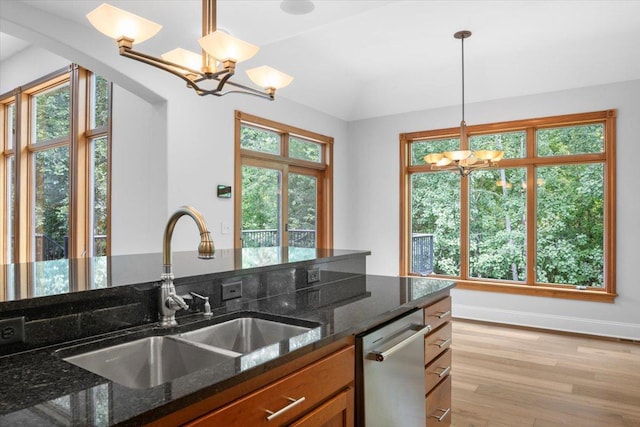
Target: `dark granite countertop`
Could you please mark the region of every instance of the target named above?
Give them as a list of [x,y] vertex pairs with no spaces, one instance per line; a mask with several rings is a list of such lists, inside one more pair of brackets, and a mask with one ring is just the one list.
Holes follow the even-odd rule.
[[[22,305],[27,306],[38,304],[39,299],[33,297],[43,297],[88,291],[127,285],[134,285],[158,281],[162,271],[162,253],[108,256],[74,259],[64,259],[17,264],[0,264],[0,277],[8,282],[0,289],[0,310],[4,301],[31,301]],[[204,260],[198,259],[196,251],[173,252],[173,269],[176,285],[205,280],[212,277],[219,278],[236,275],[240,271],[244,274],[274,270],[303,263],[333,260],[369,255],[369,251],[354,250],[287,247],[263,247],[261,248],[217,249],[213,259]]]
[[[345,278],[302,288],[285,290],[252,300],[245,300],[215,308],[213,318],[207,319],[198,314],[180,317],[178,326],[167,330],[159,328],[155,323],[139,325],[100,335],[12,354],[0,358],[0,426],[38,426],[45,425],[76,426],[138,425],[154,420],[249,379],[316,349],[389,320],[439,297],[454,286],[454,282],[423,278],[405,278],[363,275],[352,275]],[[246,369],[237,359],[201,370],[156,387],[145,389],[128,388],[63,361],[61,357],[74,352],[67,347],[78,345],[77,350],[104,346],[153,335],[173,334],[242,316],[249,311],[266,317],[276,315],[316,322],[320,326],[315,334],[309,336],[308,343],[292,351],[286,351],[281,345],[274,355],[263,357],[266,361]]]

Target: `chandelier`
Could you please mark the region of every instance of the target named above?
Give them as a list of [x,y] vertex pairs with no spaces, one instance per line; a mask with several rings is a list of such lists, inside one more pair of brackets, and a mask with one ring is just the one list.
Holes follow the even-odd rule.
[[469,38],[472,33],[466,30],[455,32],[454,38],[461,40],[462,50],[462,119],[460,125],[460,146],[462,150],[433,153],[424,156],[424,161],[431,166],[431,170],[447,170],[456,171],[462,176],[467,176],[474,170],[480,168],[495,167],[504,155],[504,151],[496,150],[482,150],[474,151],[468,150],[469,144],[464,113],[465,112],[464,97],[464,39]]
[[221,96],[231,93],[241,93],[253,95],[273,100],[277,89],[285,87],[291,83],[293,77],[267,66],[262,66],[245,71],[249,77],[261,90],[232,81],[231,78],[235,73],[236,64],[253,57],[260,48],[216,29],[216,0],[202,0],[202,38],[198,39],[202,50],[201,54],[178,48],[157,57],[133,50],[134,44],[142,43],[155,35],[163,26],[105,3],[87,14],[87,18],[98,31],[116,40],[121,55],[164,70],[186,81],[187,87],[192,88],[199,96],[210,95]]

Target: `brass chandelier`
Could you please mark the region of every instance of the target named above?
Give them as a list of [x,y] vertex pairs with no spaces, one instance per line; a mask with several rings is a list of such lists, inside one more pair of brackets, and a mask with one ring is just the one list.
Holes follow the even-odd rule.
[[504,151],[496,150],[481,150],[473,151],[469,150],[469,143],[464,113],[465,112],[464,97],[464,40],[470,37],[472,33],[466,30],[455,32],[454,38],[461,40],[462,50],[462,119],[460,125],[460,146],[463,150],[450,151],[439,153],[432,153],[427,155],[423,158],[426,163],[430,165],[432,170],[446,170],[457,171],[462,177],[467,176],[475,169],[491,167],[495,167],[504,155]]
[[[260,48],[216,29],[216,0],[202,0],[202,38],[198,39],[202,50],[201,54],[178,48],[164,54],[159,58],[134,50],[132,45],[140,43],[154,36],[163,26],[134,14],[104,3],[87,15],[87,19],[100,32],[116,40],[120,55],[164,70],[186,81],[187,87],[192,88],[199,96],[210,95],[221,96],[231,93],[241,93],[253,95],[273,100],[275,95],[275,91],[290,84],[293,77],[267,66],[263,66],[247,70],[247,75],[261,90],[232,81],[231,77],[235,74],[236,63],[252,58]],[[225,89],[227,85],[234,88]]]

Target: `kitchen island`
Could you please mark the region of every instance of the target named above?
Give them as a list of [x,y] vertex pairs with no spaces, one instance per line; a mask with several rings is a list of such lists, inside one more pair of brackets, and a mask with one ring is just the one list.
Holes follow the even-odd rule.
[[[234,259],[233,266],[221,271],[204,270],[176,279],[178,293],[196,292],[212,297],[212,316],[206,318],[197,304],[192,312],[178,313],[178,325],[171,328],[159,328],[156,322],[157,302],[153,296],[158,287],[156,282],[127,284],[86,292],[0,303],[3,319],[23,313],[27,316],[26,343],[6,345],[0,364],[3,375],[0,381],[0,425],[138,425],[157,422],[172,423],[172,414],[203,415],[202,402],[223,405],[250,391],[353,345],[356,334],[448,295],[453,282],[421,278],[401,278],[366,275],[364,269],[365,251],[339,251],[307,253],[304,259],[292,257],[279,249],[280,256],[244,266]],[[96,348],[150,336],[171,335],[246,316],[279,316],[318,325],[296,345],[279,345],[271,350],[197,371],[151,388],[129,388],[61,360],[76,348]],[[221,285],[242,282],[242,297],[221,301]],[[46,298],[60,299],[45,305]],[[130,311],[138,312],[135,316],[123,314]],[[29,343],[29,331],[36,337]],[[196,411],[184,411],[195,406]],[[177,272],[181,264],[176,261]]]

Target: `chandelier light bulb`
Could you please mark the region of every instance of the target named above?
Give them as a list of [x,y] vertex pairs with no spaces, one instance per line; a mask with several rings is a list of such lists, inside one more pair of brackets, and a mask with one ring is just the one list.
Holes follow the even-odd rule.
[[162,25],[156,23],[134,14],[115,7],[105,3],[103,3],[95,9],[87,14],[86,16],[90,23],[99,31],[112,39],[117,40],[123,37],[134,41],[132,43],[141,43],[152,37],[160,31]]
[[279,89],[288,86],[293,81],[293,77],[268,66],[261,66],[259,67],[247,70],[246,72],[250,79],[258,86],[265,88]]
[[[177,48],[172,50],[161,55],[161,58],[165,60],[182,66],[196,71],[200,69],[202,65],[202,55],[197,53],[180,48]],[[185,70],[178,70],[179,72],[187,74],[187,71]]]
[[259,47],[232,36],[221,31],[215,31],[199,39],[199,44],[207,53],[221,62],[228,60],[238,63],[249,59],[255,55],[258,51]]

